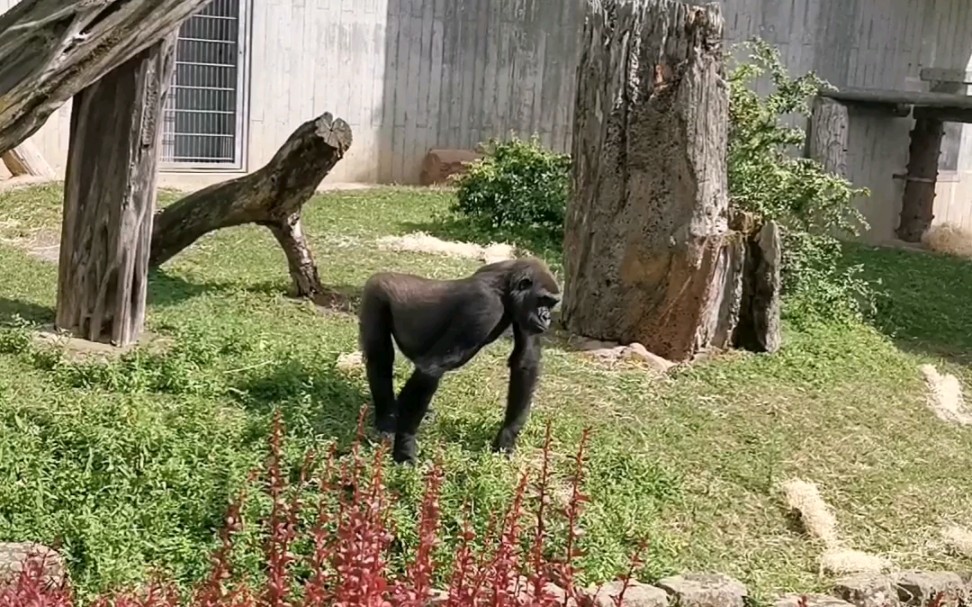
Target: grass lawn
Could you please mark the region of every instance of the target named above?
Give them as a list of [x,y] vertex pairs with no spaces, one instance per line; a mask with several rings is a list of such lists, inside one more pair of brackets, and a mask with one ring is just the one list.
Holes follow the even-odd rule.
[[[737,353],[681,371],[663,382],[637,370],[605,370],[571,352],[548,347],[533,416],[513,462],[488,454],[488,443],[503,414],[509,342],[499,342],[445,380],[419,438],[423,460],[441,454],[448,467],[443,504],[452,523],[466,497],[473,500],[479,526],[506,503],[522,463],[535,461],[546,421],[553,422],[558,476],[565,474],[584,426],[593,429],[587,488],[592,497],[584,519],[587,578],[600,581],[624,570],[639,535],[652,539],[643,580],[691,568],[722,571],[745,581],[759,598],[776,592],[824,588],[829,581],[816,573],[820,547],[791,527],[778,485],[794,476],[815,482],[834,509],[847,546],[888,556],[900,567],[969,567],[948,554],[938,537],[943,525],[972,525],[972,431],[946,425],[927,410],[919,364],[929,361],[969,382],[972,345],[972,264],[929,255],[854,247],[851,253],[889,292],[879,327],[786,328],[785,347],[774,357]],[[83,593],[138,580],[148,567],[161,567],[186,582],[201,574],[226,502],[263,455],[273,408],[282,408],[287,424],[287,450],[296,459],[308,445],[352,437],[359,408],[368,400],[363,373],[336,369],[337,355],[357,349],[355,319],[286,298],[289,281],[282,253],[265,230],[242,226],[209,236],[156,272],[150,286],[149,328],[174,342],[165,354],[142,353],[106,367],[52,361],[23,344],[24,333],[8,329],[0,339],[0,540],[34,540],[62,546]],[[324,194],[307,207],[306,225],[324,281],[353,297],[369,273],[390,268],[446,278],[471,272],[477,263],[425,255],[382,252],[373,243],[380,236],[436,227],[434,216],[447,208],[450,194],[403,188]],[[49,186],[0,194],[0,322],[53,320],[56,266],[27,254],[22,239],[38,230],[58,231],[60,190]],[[395,508],[405,546],[414,535],[415,504],[421,492],[420,471],[394,469],[389,482],[403,495]],[[403,382],[409,367],[399,358],[397,380]]]

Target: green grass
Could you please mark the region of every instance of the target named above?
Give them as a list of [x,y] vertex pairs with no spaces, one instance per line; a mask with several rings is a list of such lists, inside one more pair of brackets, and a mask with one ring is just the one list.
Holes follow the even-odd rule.
[[[939,422],[926,408],[918,364],[930,361],[971,381],[966,358],[972,347],[972,265],[935,256],[854,247],[852,253],[889,292],[879,327],[818,327],[800,332],[787,327],[784,349],[774,357],[733,353],[660,381],[636,370],[607,371],[555,347],[548,348],[533,418],[512,463],[488,453],[489,441],[502,415],[509,342],[496,343],[444,383],[420,437],[423,460],[441,454],[448,468],[443,503],[453,524],[463,499],[472,498],[478,526],[505,504],[522,463],[535,461],[547,419],[553,423],[558,478],[563,479],[584,426],[593,428],[588,491],[593,496],[584,519],[587,575],[597,581],[623,570],[638,535],[652,538],[644,579],[687,569],[719,570],[744,580],[758,596],[824,588],[815,562],[821,548],[790,527],[778,483],[795,476],[816,482],[836,511],[842,535],[850,547],[889,555],[899,566],[965,567],[937,542],[939,528],[950,523],[972,525],[972,434]],[[63,362],[28,346],[21,331],[5,331],[0,344],[0,540],[34,540],[63,546],[79,588],[86,593],[137,580],[151,567],[163,568],[185,583],[201,573],[225,504],[265,453],[264,442],[273,408],[282,408],[288,428],[287,451],[295,458],[307,446],[351,438],[359,408],[369,400],[363,374],[335,369],[337,355],[356,349],[356,321],[285,297],[289,284],[283,254],[263,229],[242,226],[210,235],[152,276],[148,328],[173,339],[174,346],[164,354],[140,353],[108,366]],[[476,262],[378,251],[373,239],[422,227],[441,234],[462,233],[462,226],[433,220],[448,208],[450,194],[407,188],[324,194],[307,207],[306,225],[324,281],[353,298],[369,273],[389,268],[448,278],[474,270]],[[43,187],[0,194],[0,306],[0,323],[18,316],[39,324],[52,320],[57,268],[30,256],[15,240],[38,229],[58,230],[58,187]],[[404,545],[414,537],[414,508],[421,489],[417,471],[394,469],[390,481],[403,498],[395,505]],[[402,382],[409,367],[400,359],[396,373]]]

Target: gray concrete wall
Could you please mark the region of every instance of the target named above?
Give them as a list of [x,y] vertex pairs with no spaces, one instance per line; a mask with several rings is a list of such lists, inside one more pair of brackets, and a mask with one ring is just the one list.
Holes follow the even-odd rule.
[[[574,72],[583,17],[583,0],[256,0],[251,9],[250,70],[247,170],[261,166],[296,126],[326,109],[348,120],[354,130],[354,146],[327,181],[332,182],[416,182],[424,153],[431,147],[472,147],[481,141],[513,131],[525,136],[536,132],[547,145],[559,150],[568,150],[574,98]],[[925,90],[917,75],[922,66],[966,68],[972,51],[972,4],[966,0],[722,0],[729,43],[757,35],[777,45],[794,74],[814,69],[837,85]],[[891,176],[905,170],[910,120],[854,113],[850,138],[851,179],[872,189],[874,195],[861,205],[873,226],[872,241],[890,237],[896,224],[903,184]],[[964,137],[957,147],[959,160],[955,179],[940,186],[939,215],[972,223],[971,137]],[[35,138],[55,166],[63,167],[67,140],[68,109],[56,114]],[[226,174],[168,174],[164,181],[202,184],[225,178]],[[0,0],[1,11],[13,0]]]

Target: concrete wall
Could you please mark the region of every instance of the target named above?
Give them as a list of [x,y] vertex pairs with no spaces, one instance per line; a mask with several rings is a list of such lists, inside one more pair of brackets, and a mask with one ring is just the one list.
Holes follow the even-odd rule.
[[[584,0],[254,0],[251,11],[250,70],[247,169],[252,170],[264,163],[298,124],[326,110],[347,119],[354,131],[354,145],[327,182],[416,182],[423,156],[429,147],[473,147],[477,142],[512,131],[522,134],[538,133],[546,144],[560,150],[568,150],[574,90],[574,73]],[[813,68],[836,85],[928,90],[917,77],[921,66],[966,68],[972,47],[972,4],[966,0],[723,0],[730,43],[758,35],[779,46],[789,69],[798,74]],[[873,226],[871,241],[888,239],[896,225],[903,183],[892,176],[905,171],[910,121],[854,112],[850,137],[850,178],[874,192],[862,207]],[[937,215],[972,223],[972,137],[962,138],[956,181],[941,183]],[[67,140],[68,108],[64,108],[34,138],[53,164],[63,168]],[[226,174],[166,174],[164,183],[202,184],[225,178]],[[0,11],[14,1],[0,0]]]

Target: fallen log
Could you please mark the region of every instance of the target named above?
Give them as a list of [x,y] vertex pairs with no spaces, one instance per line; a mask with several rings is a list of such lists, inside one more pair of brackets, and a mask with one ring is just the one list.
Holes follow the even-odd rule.
[[57,109],[82,90],[175,30],[187,18],[206,5],[211,0],[22,0],[0,16],[0,153],[8,151],[36,132]]
[[36,145],[29,141],[24,141],[19,145],[0,155],[0,159],[13,177],[30,176],[53,180],[55,176],[54,170],[46,160]]
[[255,172],[205,188],[183,198],[158,212],[154,220],[150,261],[151,268],[160,266],[207,233],[223,228],[246,224],[262,225],[269,229],[285,253],[297,296],[316,298],[326,294],[302,229],[301,214],[303,206],[313,194],[323,179],[343,156],[353,142],[350,126],[343,120],[327,113],[298,127],[268,163]]

